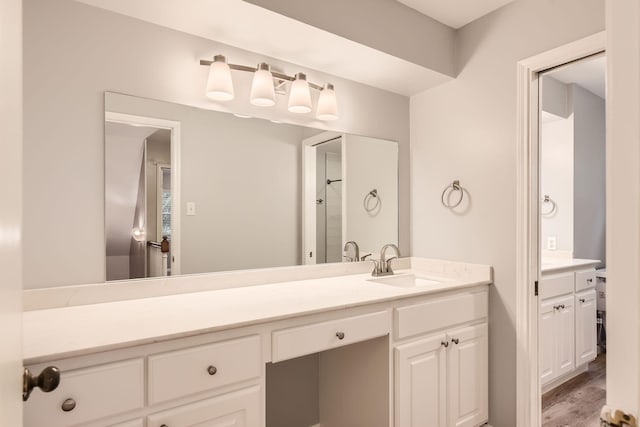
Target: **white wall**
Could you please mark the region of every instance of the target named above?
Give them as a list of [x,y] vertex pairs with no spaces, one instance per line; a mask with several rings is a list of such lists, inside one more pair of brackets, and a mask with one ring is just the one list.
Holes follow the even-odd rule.
[[0,426],[21,426],[23,405],[20,397],[22,364],[22,294],[21,290],[23,278],[22,269],[22,202],[23,198],[22,175],[23,110],[22,81],[22,5],[20,0],[2,0],[0,4],[0,118],[3,135],[0,139],[0,155],[3,165],[0,169],[0,194],[2,194],[2,207],[0,211],[0,330],[2,330],[2,339],[0,355]]
[[607,215],[607,330],[607,404],[638,415],[640,411],[640,312],[640,262],[640,134],[640,126],[638,120],[640,116],[640,3],[636,0],[607,0],[606,7],[607,39],[607,139],[606,155],[607,177],[606,189]]
[[[543,119],[541,126],[540,149],[540,166],[541,196],[548,195],[556,204],[556,211],[551,215],[541,215],[541,250],[551,250],[548,246],[548,238],[556,238],[556,251],[563,251],[570,257],[573,250],[574,198],[574,119],[572,115],[565,119],[557,116],[553,119]],[[548,212],[552,209],[550,204],[544,203],[541,206],[541,212]]]
[[[153,25],[68,0],[24,0],[24,77],[25,115],[25,201],[24,205],[25,287],[30,288],[98,282],[104,281],[104,214],[103,93],[108,90],[189,105],[341,131],[398,141],[400,146],[400,243],[407,254],[409,246],[408,148],[409,136],[409,100],[405,97],[210,41]],[[331,81],[335,83],[341,115],[338,121],[326,123],[288,113],[282,98],[275,108],[267,109],[251,106],[248,102],[251,75],[235,74],[236,100],[226,104],[212,102],[203,95],[208,69],[197,64],[200,58],[210,58],[217,53],[225,53],[239,63],[254,64],[265,61],[286,72],[305,71],[311,81]],[[61,248],[53,253],[42,242],[56,242]],[[60,207],[53,211],[48,208],[54,205]]]
[[[494,267],[494,283],[490,295],[490,423],[495,427],[514,427],[516,411],[515,252],[516,120],[516,64],[520,60],[602,30],[604,26],[604,0],[518,0],[462,28],[457,35],[460,72],[457,79],[413,97],[411,101],[411,149],[412,255],[490,264]],[[465,215],[457,215],[439,205],[441,191],[454,179],[458,179],[469,192],[471,207]]]
[[[397,244],[397,189],[397,164],[398,146],[393,142],[373,138],[347,135],[344,139],[344,164],[345,178],[343,190],[346,198],[346,217],[344,222],[343,241],[356,241],[360,248],[360,254],[373,253],[376,259],[382,246],[389,243]],[[374,189],[378,191],[378,198],[367,198],[367,207],[372,211],[366,212],[364,204],[365,196]]]
[[573,253],[576,258],[596,259],[601,260],[600,267],[604,267],[606,263],[605,245],[606,207],[606,192],[605,185],[606,181],[605,154],[606,149],[605,100],[579,86],[572,84],[571,89],[572,108],[574,113],[574,181]]

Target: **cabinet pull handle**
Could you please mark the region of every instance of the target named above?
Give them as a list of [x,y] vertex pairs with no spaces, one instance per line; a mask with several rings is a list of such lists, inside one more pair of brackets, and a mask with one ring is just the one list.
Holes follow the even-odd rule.
[[337,331],[336,336],[339,340],[343,340],[345,337],[345,336],[344,332],[338,332]]
[[441,347],[442,345],[445,349],[446,348],[449,346],[449,343],[446,341],[442,341],[441,343]]
[[217,368],[215,366],[211,365],[207,368],[207,372],[212,376],[216,374],[217,372]]
[[584,298],[580,298],[579,301],[581,303],[585,303],[585,299]]
[[60,370],[54,366],[49,366],[43,370],[40,374],[36,376],[32,375],[28,368],[24,368],[23,375],[23,393],[22,395],[23,401],[27,401],[34,388],[38,387],[44,392],[50,392],[56,389],[60,382]]
[[159,427],[168,427],[168,425],[164,424],[163,424]]
[[459,339],[457,338],[453,338],[451,341],[455,344],[457,344],[455,345],[459,344]]
[[75,409],[76,405],[76,401],[74,399],[70,398],[69,398],[65,400],[64,400],[61,406],[61,409],[65,412],[69,412]]
[[594,279],[591,278],[587,279],[588,284],[589,283],[592,283],[594,281],[592,280]]

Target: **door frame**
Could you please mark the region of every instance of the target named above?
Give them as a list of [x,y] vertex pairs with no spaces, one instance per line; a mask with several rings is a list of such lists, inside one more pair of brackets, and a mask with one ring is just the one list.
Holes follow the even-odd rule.
[[172,227],[171,256],[172,276],[181,274],[181,202],[180,171],[181,131],[181,123],[178,121],[106,111],[105,112],[105,121],[109,122],[133,125],[136,126],[147,126],[162,129],[167,129],[171,131],[171,173],[172,205],[171,209]]
[[517,127],[516,238],[516,284],[517,384],[517,427],[539,427],[541,422],[541,389],[538,371],[538,298],[535,294],[535,283],[539,281],[540,269],[539,179],[539,74],[545,70],[605,51],[606,47],[606,32],[603,31],[517,62]]

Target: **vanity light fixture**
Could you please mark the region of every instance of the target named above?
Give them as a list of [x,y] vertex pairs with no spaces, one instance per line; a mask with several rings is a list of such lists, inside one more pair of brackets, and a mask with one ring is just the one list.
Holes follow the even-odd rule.
[[223,55],[216,55],[213,60],[208,64],[210,68],[206,90],[206,95],[213,100],[222,101],[229,101],[234,99],[234,90],[230,70],[230,66],[227,64],[226,59]]
[[333,85],[328,83],[323,86],[308,82],[304,73],[297,73],[294,77],[271,70],[269,64],[261,63],[255,68],[247,66],[227,63],[226,58],[222,55],[217,55],[211,60],[200,60],[200,64],[210,68],[206,92],[207,96],[217,101],[228,101],[234,99],[234,91],[230,70],[250,72],[254,74],[250,95],[250,101],[252,105],[267,107],[275,105],[276,99],[275,94],[286,93],[283,86],[287,81],[292,83],[289,91],[288,108],[290,112],[301,114],[310,113],[313,109],[310,88],[320,92],[316,114],[317,119],[325,121],[334,120],[338,118],[336,93]]
[[256,72],[255,71],[251,89],[250,100],[251,104],[263,107],[269,107],[275,105],[275,90],[273,82],[273,77],[270,70],[270,66],[266,63],[262,63],[257,66]]

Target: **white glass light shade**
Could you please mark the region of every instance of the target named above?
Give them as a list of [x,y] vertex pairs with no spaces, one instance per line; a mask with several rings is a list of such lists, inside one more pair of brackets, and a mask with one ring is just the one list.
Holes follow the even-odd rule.
[[268,64],[263,63],[258,65],[256,72],[254,74],[250,96],[250,100],[251,104],[262,107],[269,107],[275,105],[275,90],[273,82],[273,77],[270,71],[270,68]]
[[210,65],[210,69],[208,79],[206,90],[206,95],[210,98],[217,101],[229,101],[234,99],[234,92],[230,69],[224,56],[220,55],[216,55],[214,58],[214,62]]
[[334,120],[338,119],[338,114],[337,101],[334,88],[332,84],[326,84],[320,93],[318,101],[317,110],[317,119],[327,121]]
[[288,104],[288,110],[293,113],[308,113],[312,110],[311,96],[309,86],[306,80],[306,75],[302,73],[297,73],[294,81],[292,82],[290,92]]

